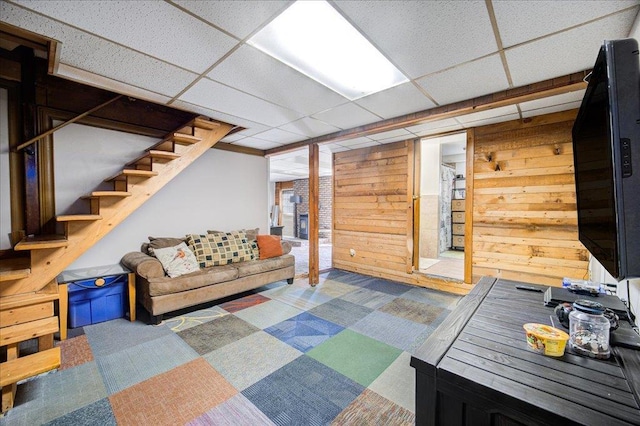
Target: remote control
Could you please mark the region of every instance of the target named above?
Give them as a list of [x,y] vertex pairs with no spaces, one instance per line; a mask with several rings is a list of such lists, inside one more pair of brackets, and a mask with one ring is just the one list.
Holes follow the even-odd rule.
[[528,291],[537,292],[543,292],[543,290],[539,289],[539,288],[527,286],[518,285],[517,284],[516,289]]

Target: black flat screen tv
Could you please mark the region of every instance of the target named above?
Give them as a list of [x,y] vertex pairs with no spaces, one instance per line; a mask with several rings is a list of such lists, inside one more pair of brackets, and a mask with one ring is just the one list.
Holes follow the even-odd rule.
[[587,249],[617,281],[627,278],[640,277],[640,64],[637,40],[632,39],[604,41],[599,52],[572,131],[579,239]]

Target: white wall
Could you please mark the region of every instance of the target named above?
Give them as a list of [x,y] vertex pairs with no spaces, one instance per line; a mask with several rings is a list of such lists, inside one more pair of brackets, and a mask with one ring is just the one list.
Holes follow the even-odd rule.
[[634,38],[640,42],[640,12],[636,17],[636,18],[632,27],[629,34],[629,38]]
[[[268,166],[265,158],[211,149],[170,182],[148,201],[71,265],[69,269],[118,263],[125,253],[139,250],[141,243],[147,241],[147,236],[181,236],[191,233],[204,233],[209,229],[226,230],[259,227],[263,233],[269,233],[268,222],[269,209],[268,198]],[[98,187],[102,180],[116,173],[126,163],[140,154],[144,149],[157,141],[149,138],[79,125],[71,125],[56,133],[54,143],[57,213],[75,211],[82,206],[72,201]]]
[[0,250],[12,249],[9,237],[11,230],[10,188],[9,155],[8,116],[8,93],[6,89],[0,89],[0,202]]
[[[618,282],[613,278],[595,258],[591,255],[590,260],[589,274],[591,281],[603,283],[617,283],[617,295],[623,300],[627,301],[627,305],[631,307],[631,310],[636,317],[636,325],[640,324],[640,278],[625,280]],[[627,283],[629,290],[627,293]]]
[[420,177],[421,177],[420,188],[420,195],[440,195],[440,177],[441,149],[440,144],[436,144],[423,140],[421,142],[420,164],[421,168]]

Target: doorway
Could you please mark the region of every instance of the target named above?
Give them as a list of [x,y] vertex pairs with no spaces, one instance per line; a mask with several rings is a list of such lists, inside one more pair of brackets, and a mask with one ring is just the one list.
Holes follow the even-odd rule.
[[422,139],[420,143],[420,196],[419,217],[416,218],[419,229],[418,253],[419,257],[418,268],[419,273],[464,281],[464,242],[465,196],[464,192],[466,171],[466,132],[449,135]]

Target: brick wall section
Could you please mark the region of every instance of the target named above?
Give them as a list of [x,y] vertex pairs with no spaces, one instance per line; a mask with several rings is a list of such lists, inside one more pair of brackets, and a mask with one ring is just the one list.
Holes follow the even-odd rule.
[[[321,238],[329,238],[330,234],[332,217],[332,188],[333,180],[332,176],[325,176],[319,178],[319,229]],[[308,213],[309,209],[309,193],[309,183],[308,179],[300,179],[293,182],[293,186],[294,194],[302,196],[302,203],[298,204],[297,209],[297,214]],[[299,226],[299,218],[296,216],[296,226]]]

